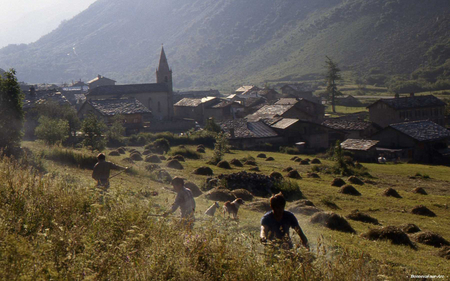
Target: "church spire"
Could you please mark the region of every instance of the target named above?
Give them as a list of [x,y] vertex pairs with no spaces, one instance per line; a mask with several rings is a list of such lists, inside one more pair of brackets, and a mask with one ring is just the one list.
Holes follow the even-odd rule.
[[162,45],[160,58],[159,65],[159,66],[157,70],[159,72],[168,72],[170,71],[167,59],[165,53],[164,48]]
[[169,86],[169,90],[172,91],[172,71],[169,67],[168,63],[163,46],[162,45],[159,66],[156,71],[156,75],[157,83],[165,83]]

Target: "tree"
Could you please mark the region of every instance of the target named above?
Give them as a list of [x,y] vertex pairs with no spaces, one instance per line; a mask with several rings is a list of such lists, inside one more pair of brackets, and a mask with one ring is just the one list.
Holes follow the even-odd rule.
[[214,164],[215,165],[222,160],[222,159],[225,154],[225,153],[229,151],[229,143],[226,135],[222,132],[221,132],[216,135],[215,140],[214,152],[213,157],[209,162],[210,164]]
[[120,115],[117,115],[113,117],[113,121],[110,127],[109,127],[106,135],[110,144],[119,145],[122,143],[123,138],[125,131],[125,127],[123,126],[124,120],[124,116]]
[[81,126],[81,130],[84,136],[83,143],[82,141],[83,146],[88,148],[92,150],[92,151],[96,150],[101,151],[105,148],[106,144],[106,140],[102,135],[106,130],[106,126],[104,122],[100,120],[94,115],[90,113],[83,121]]
[[54,101],[47,101],[47,102],[37,105],[35,109],[35,114],[38,119],[42,116],[48,117],[52,119],[62,119],[68,121],[69,126],[68,131],[72,137],[76,135],[76,131],[80,129],[81,123],[78,117],[75,109],[69,105],[60,105]]
[[326,66],[327,70],[325,78],[326,78],[327,86],[327,91],[329,94],[331,98],[332,110],[334,114],[336,112],[335,107],[335,98],[337,95],[341,95],[341,93],[337,88],[336,82],[342,79],[340,73],[341,70],[339,69],[337,64],[331,60],[328,56],[326,56],[327,60],[326,61]]
[[22,138],[22,130],[24,119],[24,114],[22,106],[23,95],[22,94],[15,75],[16,73],[14,69],[10,69],[10,70],[0,75],[0,144],[0,148],[5,149],[6,154],[12,153],[13,149],[20,146],[20,142]]
[[206,121],[205,130],[213,132],[218,133],[222,131],[220,126],[216,123],[213,117],[211,117]]
[[50,118],[46,116],[41,116],[39,119],[39,126],[36,128],[35,133],[38,139],[42,139],[48,144],[52,145],[56,143],[61,143],[66,140],[69,136],[69,123],[67,120]]

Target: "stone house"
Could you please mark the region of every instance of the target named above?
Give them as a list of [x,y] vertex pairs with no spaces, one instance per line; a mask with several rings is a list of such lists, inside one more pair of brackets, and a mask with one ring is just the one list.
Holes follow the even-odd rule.
[[88,86],[89,90],[92,90],[98,87],[103,86],[114,86],[116,82],[116,81],[105,77],[99,74],[96,78],[93,79],[88,82]]
[[377,162],[378,154],[376,146],[380,142],[376,140],[356,139],[348,139],[341,143],[341,148],[345,151],[350,151],[353,155],[353,159],[357,161],[364,162]]
[[257,91],[257,94],[261,97],[265,98],[267,101],[272,102],[277,100],[281,98],[282,97],[280,93],[273,89],[264,89]]
[[412,93],[409,97],[401,97],[397,94],[393,99],[381,99],[372,104],[367,107],[369,111],[370,121],[384,128],[391,124],[404,122],[407,121],[426,120],[430,120],[442,126],[445,126],[445,107],[446,103],[432,95],[420,96],[416,96]]
[[441,163],[450,164],[449,159],[444,157],[447,153],[450,136],[449,130],[431,121],[425,120],[420,121],[416,121],[393,124],[390,125],[371,137],[371,139],[380,141],[377,147],[391,149],[402,149],[401,157],[421,163]]
[[205,113],[205,107],[219,103],[219,99],[215,97],[207,97],[203,98],[184,98],[175,104],[174,105],[174,114],[175,118],[180,119],[186,118],[195,120],[203,125],[206,120]]
[[381,128],[375,124],[371,122],[338,118],[330,118],[322,122],[322,126],[323,125],[329,128],[341,131],[346,133],[346,137],[352,139],[366,139],[378,132]]
[[320,122],[323,120],[325,112],[325,108],[326,107],[321,104],[313,102],[307,99],[301,98],[282,98],[275,102],[275,105],[293,105],[300,110],[309,115],[309,118],[303,118],[305,119],[316,122]]
[[252,85],[248,86],[242,86],[238,88],[235,92],[235,94],[240,95],[241,95],[245,92],[249,92],[261,90],[259,87]]
[[275,104],[271,105],[265,105],[258,110],[254,113],[246,116],[245,118],[249,121],[254,122],[264,119],[270,119],[276,117],[291,118],[314,121],[315,117],[301,110],[293,104],[285,105],[280,105]]

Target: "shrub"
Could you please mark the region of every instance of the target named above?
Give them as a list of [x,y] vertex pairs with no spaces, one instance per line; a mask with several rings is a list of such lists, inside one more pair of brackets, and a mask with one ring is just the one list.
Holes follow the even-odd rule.
[[83,120],[81,128],[84,138],[82,142],[83,146],[92,150],[96,150],[101,151],[106,147],[106,141],[102,135],[106,129],[106,125],[94,115],[90,114]]
[[97,163],[97,159],[94,155],[72,150],[73,149],[66,149],[58,147],[54,147],[50,149],[42,151],[41,155],[43,158],[57,162],[74,166],[84,169],[93,169],[94,165]]
[[283,146],[281,147],[280,148],[280,152],[293,155],[298,154],[300,154],[300,151],[295,147],[291,147]]
[[201,159],[202,157],[199,152],[197,152],[189,148],[175,148],[170,150],[169,155],[173,155],[171,156],[177,155],[181,155],[185,158],[192,159]]
[[36,127],[35,134],[37,138],[43,140],[46,144],[53,145],[57,143],[61,143],[65,141],[69,136],[69,125],[68,121],[59,119],[52,119],[43,115],[39,119],[39,125],[40,126]]
[[297,182],[296,181],[284,180],[279,180],[275,181],[271,190],[274,194],[275,193],[281,192],[283,194],[287,201],[293,201],[298,200],[304,198],[299,186]]

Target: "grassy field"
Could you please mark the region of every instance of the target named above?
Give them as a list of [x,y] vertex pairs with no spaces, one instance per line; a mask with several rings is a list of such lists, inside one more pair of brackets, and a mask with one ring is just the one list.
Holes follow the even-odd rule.
[[[449,261],[437,255],[438,248],[416,243],[417,251],[405,246],[393,245],[386,241],[370,241],[359,236],[377,226],[349,220],[357,234],[348,234],[331,230],[309,222],[310,216],[296,215],[311,245],[311,251],[307,252],[303,248],[292,250],[286,258],[283,252],[277,261],[268,261],[258,237],[262,212],[243,206],[236,221],[225,218],[220,214],[213,219],[202,214],[213,202],[201,196],[197,198],[196,223],[192,233],[179,228],[176,217],[163,218],[151,216],[165,212],[176,197],[167,184],[153,181],[144,167],[149,164],[139,160],[131,165],[122,161],[128,154],[120,156],[106,156],[108,160],[124,166],[130,165],[136,173],[119,175],[112,180],[106,206],[98,204],[99,195],[91,178],[92,171],[39,158],[34,160],[34,165],[46,170],[48,174],[41,176],[31,171],[29,167],[12,163],[8,158],[0,161],[0,190],[2,195],[0,219],[0,249],[1,279],[118,279],[235,280],[296,280],[300,279],[321,280],[325,279],[342,280],[390,280],[407,279],[410,274],[450,275]],[[448,167],[411,164],[384,165],[364,164],[372,177],[362,186],[355,186],[363,195],[353,196],[338,193],[338,188],[330,185],[335,175],[320,173],[319,179],[305,177],[314,165],[301,165],[290,160],[292,155],[270,152],[264,153],[276,159],[268,162],[256,157],[257,151],[231,151],[224,159],[255,157],[261,173],[267,175],[274,171],[280,172],[289,166],[298,170],[304,179],[296,180],[305,198],[311,200],[318,208],[345,216],[357,209],[376,218],[384,226],[398,226],[405,223],[414,223],[424,230],[435,232],[450,240],[450,213],[448,209],[450,202],[450,175]],[[183,170],[165,169],[173,176],[181,176],[201,187],[207,177],[191,174],[199,166],[210,166],[216,175],[247,170],[248,166],[228,170],[205,164],[213,154],[208,148],[199,160],[186,159]],[[410,214],[408,210],[418,205],[425,205],[438,215],[432,218]],[[37,142],[25,142],[24,146],[30,148],[36,155],[49,148]],[[396,189],[403,198],[384,197],[381,192],[388,187]],[[425,196],[411,193],[414,187],[422,187],[429,193]],[[322,160],[322,167],[335,165],[332,161]],[[334,202],[339,209],[329,209],[327,202]],[[298,237],[294,235],[294,243],[299,243]],[[423,177],[413,178],[419,172]],[[142,152],[144,147],[134,147]],[[153,192],[157,192],[157,196],[149,196]],[[167,164],[162,160],[161,168]]]

